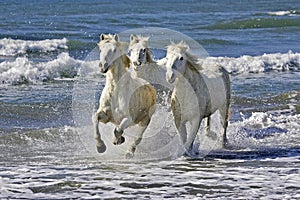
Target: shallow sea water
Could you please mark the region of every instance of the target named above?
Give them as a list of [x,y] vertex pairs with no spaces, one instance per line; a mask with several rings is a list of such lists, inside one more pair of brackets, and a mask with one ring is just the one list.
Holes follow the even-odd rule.
[[[184,199],[300,199],[300,120],[300,51],[299,47],[300,19],[300,7],[296,0],[280,1],[198,1],[177,1],[167,2],[143,1],[143,7],[139,1],[100,1],[74,1],[31,2],[0,1],[0,199]],[[199,42],[208,54],[207,63],[216,63],[226,68],[231,74],[232,91],[230,123],[228,129],[228,144],[226,149],[217,149],[217,140],[201,135],[203,128],[199,132],[194,147],[197,153],[192,157],[180,155],[181,149],[168,105],[168,97],[165,93],[161,98],[165,101],[160,103],[150,129],[137,150],[135,159],[127,160],[124,156],[128,143],[118,147],[112,145],[112,125],[100,126],[105,132],[105,139],[109,150],[103,155],[96,154],[90,118],[97,106],[97,100],[104,86],[104,77],[97,72],[98,58],[96,49],[100,33],[120,33],[134,28],[156,27],[172,29],[188,36]],[[125,136],[129,143],[132,139],[135,128],[126,131]],[[87,79],[81,78],[91,71]]]

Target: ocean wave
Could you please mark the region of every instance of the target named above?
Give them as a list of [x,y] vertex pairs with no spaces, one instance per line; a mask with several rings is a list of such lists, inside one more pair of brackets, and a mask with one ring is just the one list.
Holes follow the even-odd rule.
[[300,53],[294,53],[290,51],[288,53],[284,53],[264,54],[260,56],[253,56],[245,55],[237,58],[229,57],[209,57],[202,61],[204,65],[208,66],[214,66],[218,65],[223,67],[232,74],[235,75],[247,73],[261,73],[271,71],[300,71]]
[[296,10],[289,10],[285,11],[278,11],[268,12],[268,15],[277,16],[292,16],[299,15],[300,13],[300,11]]
[[217,23],[213,25],[207,27],[208,29],[213,30],[218,29],[223,30],[238,29],[242,29],[271,28],[290,27],[299,27],[300,23],[299,19],[289,18],[291,19],[279,18],[252,18],[254,19],[238,20],[233,20],[233,21]]
[[[18,57],[13,60],[7,60],[0,63],[0,84],[8,84],[12,85],[19,84],[34,84],[51,80],[73,78],[76,76],[85,76],[99,74],[98,69],[98,62],[96,59],[92,60],[78,60],[72,57],[66,52],[62,52],[53,60],[43,62],[33,61],[25,57]],[[224,67],[227,71],[233,75],[252,73],[262,73],[272,71],[300,71],[300,53],[295,53],[291,52],[285,53],[264,54],[260,56],[253,56],[245,55],[237,58],[231,57],[209,57],[203,60],[201,60],[202,64],[208,68],[211,67],[220,66]]]
[[25,54],[29,52],[40,52],[44,53],[54,51],[61,49],[68,49],[67,42],[69,41],[65,38],[61,39],[49,39],[37,41],[25,40],[18,40],[7,38],[2,38],[4,39],[0,39],[0,55],[3,56],[15,56]]
[[58,55],[56,59],[46,62],[37,62],[31,61],[26,57],[19,57],[12,61],[5,61],[0,64],[0,83],[5,84],[15,84],[32,83],[45,82],[43,81],[53,80],[57,78],[72,78],[77,75],[78,68],[82,63],[82,61],[74,59],[75,58],[70,57],[68,53],[64,52]]

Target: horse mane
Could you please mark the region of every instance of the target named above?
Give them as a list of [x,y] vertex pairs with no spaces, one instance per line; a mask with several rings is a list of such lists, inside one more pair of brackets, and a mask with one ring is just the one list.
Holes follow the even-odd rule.
[[179,49],[180,51],[180,52],[184,53],[187,59],[188,66],[191,70],[196,71],[203,70],[203,68],[201,64],[199,62],[199,57],[190,53],[189,50],[190,49],[188,45],[184,42],[182,41],[177,44],[176,44],[173,42],[170,43],[172,44],[168,46],[168,51],[175,51],[175,49]]
[[127,70],[130,66],[130,62],[131,62],[129,57],[125,54],[123,54],[122,57],[124,64]]
[[152,54],[149,52],[151,52],[149,48],[147,46],[146,51],[146,61],[149,63],[154,62],[152,59]]

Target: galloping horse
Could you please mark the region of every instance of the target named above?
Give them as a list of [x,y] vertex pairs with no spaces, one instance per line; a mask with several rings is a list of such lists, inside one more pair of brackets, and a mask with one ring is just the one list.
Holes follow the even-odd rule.
[[126,157],[132,157],[136,149],[136,146],[141,142],[143,134],[151,120],[151,117],[155,111],[156,105],[156,91],[149,83],[138,78],[132,78],[132,77],[128,70],[130,64],[130,60],[124,52],[125,51],[125,47],[124,43],[120,42],[118,35],[107,35],[101,34],[99,43],[98,44],[100,51],[100,62],[99,67],[101,72],[106,74],[106,83],[101,95],[99,103],[99,108],[93,117],[94,131],[94,135],[96,142],[97,152],[102,153],[106,151],[106,146],[101,138],[98,125],[99,122],[105,123],[112,122],[116,127],[114,130],[115,139],[113,143],[116,145],[122,144],[125,140],[123,133],[125,129],[136,124],[141,127],[141,131],[137,136],[134,142],[127,151]]
[[[177,44],[172,43],[169,47],[168,45],[166,59],[167,59],[166,68],[167,68],[166,79],[169,83],[174,83],[174,88],[171,99],[171,107],[174,117],[176,127],[179,132],[181,140],[187,153],[192,149],[192,146],[200,126],[202,119],[208,117],[208,130],[209,128],[209,118],[215,111],[219,110],[221,115],[223,147],[225,146],[226,140],[226,129],[228,125],[230,101],[230,78],[228,72],[223,68],[219,67],[215,70],[206,69],[200,65],[198,57],[194,56],[189,53],[189,48],[185,43],[181,42]],[[188,121],[190,124],[190,132],[188,133],[187,129]]]

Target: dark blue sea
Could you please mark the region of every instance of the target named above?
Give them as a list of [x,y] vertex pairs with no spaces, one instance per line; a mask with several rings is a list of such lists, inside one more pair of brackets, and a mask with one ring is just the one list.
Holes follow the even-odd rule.
[[[41,0],[26,1],[16,0],[1,0],[0,5],[0,199],[164,199],[300,199],[300,165],[300,4],[297,0],[275,1],[248,0],[200,1],[191,0],[183,1],[135,1],[95,1],[89,0],[69,1],[55,0],[51,1]],[[129,160],[122,157],[126,146],[117,147],[110,145],[108,151],[103,155],[95,153],[94,140],[91,126],[91,117],[97,106],[97,101],[105,83],[105,78],[97,69],[99,57],[97,44],[101,33],[125,35],[129,32],[149,36],[148,29],[158,31],[167,30],[184,39],[191,38],[205,50],[206,59],[226,68],[231,74],[232,97],[231,102],[231,116],[227,134],[229,148],[213,151],[214,140],[201,140],[202,129],[197,133],[199,157],[177,156],[176,151],[178,143],[166,139],[177,135],[168,103],[168,95],[160,97],[166,100],[166,104],[159,105],[151,128],[157,132],[157,136],[147,135],[137,149],[136,158]],[[112,135],[112,125],[101,126],[107,136],[105,140],[110,144]],[[130,131],[125,132],[125,137],[132,137]],[[163,39],[173,40],[172,34]]]

